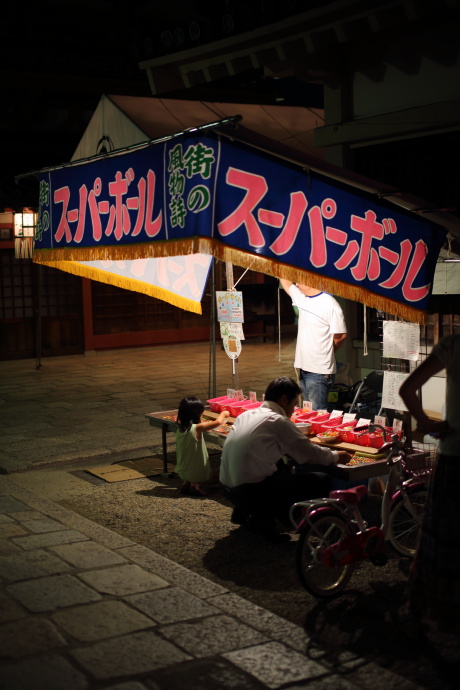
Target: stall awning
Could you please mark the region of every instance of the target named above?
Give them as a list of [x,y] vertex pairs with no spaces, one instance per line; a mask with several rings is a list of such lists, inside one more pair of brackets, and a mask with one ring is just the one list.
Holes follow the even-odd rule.
[[205,254],[268,274],[301,282],[417,322],[425,319],[437,257],[447,232],[442,227],[400,209],[375,196],[347,185],[224,133],[187,132],[153,143],[40,173],[40,218],[34,260],[59,267],[58,262],[107,261],[127,261],[194,254]]
[[[273,145],[283,143],[300,153],[311,155],[314,150],[313,129],[324,124],[323,111],[318,109],[251,104],[219,103],[158,98],[103,95],[72,157],[72,161],[90,159],[99,154],[138,145],[152,140],[174,135],[178,132],[217,120],[223,120],[237,116],[246,133],[251,135],[262,130]],[[183,256],[170,256],[159,259],[144,258],[98,261],[53,261],[48,264],[71,273],[155,297],[192,312],[201,313],[201,303],[212,258],[208,255],[199,254]],[[322,151],[316,149],[316,156],[320,159]]]

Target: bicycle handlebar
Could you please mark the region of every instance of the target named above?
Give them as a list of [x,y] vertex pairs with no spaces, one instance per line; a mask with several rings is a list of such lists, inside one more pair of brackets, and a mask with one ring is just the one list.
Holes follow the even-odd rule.
[[369,432],[373,433],[378,429],[382,431],[383,433],[384,441],[387,441],[387,434],[393,441],[393,434],[390,434],[386,428],[379,424],[371,423],[368,428]]

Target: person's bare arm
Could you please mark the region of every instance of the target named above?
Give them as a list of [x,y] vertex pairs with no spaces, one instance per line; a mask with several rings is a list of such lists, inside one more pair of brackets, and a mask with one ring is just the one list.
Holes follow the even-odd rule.
[[352,456],[351,454],[346,451],[342,450],[338,450],[337,452],[338,456],[338,464],[346,464],[351,460]]
[[446,431],[447,425],[445,421],[440,421],[430,420],[424,411],[420,398],[416,392],[433,376],[444,368],[443,363],[434,355],[430,355],[427,359],[418,366],[403,383],[399,390],[399,394],[411,415],[416,419],[418,430],[427,433],[442,433]]
[[221,425],[230,414],[229,412],[225,410],[220,413],[218,417],[212,420],[208,420],[201,422],[196,426],[196,430],[197,438],[200,439],[202,432],[211,430]]
[[285,290],[288,295],[290,287],[293,285],[293,282],[289,280],[283,279],[280,278],[280,283],[284,290]]
[[337,333],[333,335],[334,351],[338,350],[341,347],[347,336],[347,333]]

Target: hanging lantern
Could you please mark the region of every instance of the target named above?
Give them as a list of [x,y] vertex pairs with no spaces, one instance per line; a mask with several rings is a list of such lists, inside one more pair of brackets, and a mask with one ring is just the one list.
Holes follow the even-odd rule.
[[35,239],[35,234],[37,223],[37,213],[30,209],[24,208],[23,211],[14,214],[14,227],[15,249],[15,258],[31,259],[33,255]]

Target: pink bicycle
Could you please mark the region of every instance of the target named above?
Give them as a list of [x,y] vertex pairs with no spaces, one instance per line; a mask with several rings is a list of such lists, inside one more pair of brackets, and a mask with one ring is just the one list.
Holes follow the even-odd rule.
[[381,425],[369,425],[369,431],[383,430],[385,442],[381,449],[385,453],[389,474],[382,502],[382,522],[380,527],[369,527],[362,516],[358,502],[367,494],[367,486],[360,486],[344,490],[332,491],[328,497],[295,503],[291,508],[290,519],[300,537],[296,555],[296,565],[300,581],[311,594],[318,597],[328,597],[336,595],[346,587],[358,562],[367,559],[376,565],[383,565],[388,561],[384,549],[387,541],[402,555],[411,557],[415,555],[422,519],[427,497],[427,485],[431,471],[430,465],[421,472],[409,473],[406,467],[407,451],[403,449],[404,441],[395,434],[391,435],[391,441],[387,441],[386,431]]

